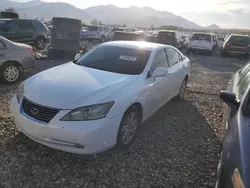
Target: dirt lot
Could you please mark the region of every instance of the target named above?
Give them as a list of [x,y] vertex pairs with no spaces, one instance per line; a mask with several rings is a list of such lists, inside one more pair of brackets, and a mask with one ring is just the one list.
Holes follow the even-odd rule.
[[[114,149],[96,156],[78,156],[54,150],[36,143],[17,132],[13,124],[13,120],[9,111],[9,101],[17,86],[9,85],[0,85],[0,187],[96,187],[100,188],[123,187],[127,188],[132,187],[152,188],[169,187],[186,188],[201,187],[214,187],[216,166],[218,157],[219,145],[219,139],[221,123],[221,110],[222,104],[218,97],[219,91],[225,88],[232,74],[246,62],[246,60],[233,58],[227,59],[222,59],[216,53],[212,57],[194,56],[190,57],[192,64],[192,77],[189,83],[185,101],[178,101],[174,100],[166,105],[149,120],[142,125],[141,132],[139,136],[128,150],[122,152]],[[43,60],[37,62],[36,72],[63,63],[58,61],[49,61]]]

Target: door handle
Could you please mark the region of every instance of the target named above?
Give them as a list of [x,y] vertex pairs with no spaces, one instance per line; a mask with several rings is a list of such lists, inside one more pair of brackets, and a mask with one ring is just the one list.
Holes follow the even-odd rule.
[[167,73],[168,77],[172,77],[172,73],[168,73],[168,75]]

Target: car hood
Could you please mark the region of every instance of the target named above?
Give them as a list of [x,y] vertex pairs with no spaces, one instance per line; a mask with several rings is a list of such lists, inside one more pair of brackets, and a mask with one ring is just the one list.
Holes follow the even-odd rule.
[[34,102],[45,106],[57,108],[62,109],[73,109],[81,106],[95,104],[99,102],[120,89],[130,84],[135,81],[138,77],[138,75],[128,75],[109,72],[85,67],[70,62],[66,64],[55,67],[42,72],[32,77],[25,81],[24,96],[30,100]]

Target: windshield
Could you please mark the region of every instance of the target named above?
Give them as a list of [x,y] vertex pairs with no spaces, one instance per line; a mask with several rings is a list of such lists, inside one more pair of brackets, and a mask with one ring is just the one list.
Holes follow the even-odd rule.
[[175,33],[173,32],[159,32],[158,35],[158,37],[175,37]]
[[95,48],[86,54],[80,59],[77,62],[77,64],[87,67],[112,72],[123,74],[127,74],[136,75],[142,73],[146,65],[148,60],[151,53],[151,51],[143,49],[136,49],[121,47],[103,45],[105,46],[100,46]]
[[211,35],[205,34],[194,34],[191,39],[191,41],[197,40],[201,40],[211,42]]
[[90,31],[97,31],[98,29],[98,27],[96,26],[88,26],[87,30]]

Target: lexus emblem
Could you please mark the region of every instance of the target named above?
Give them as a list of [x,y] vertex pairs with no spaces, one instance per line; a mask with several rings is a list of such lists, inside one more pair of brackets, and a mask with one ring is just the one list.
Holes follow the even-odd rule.
[[37,115],[39,111],[38,110],[37,108],[33,107],[32,109],[31,107],[31,112],[33,115]]

